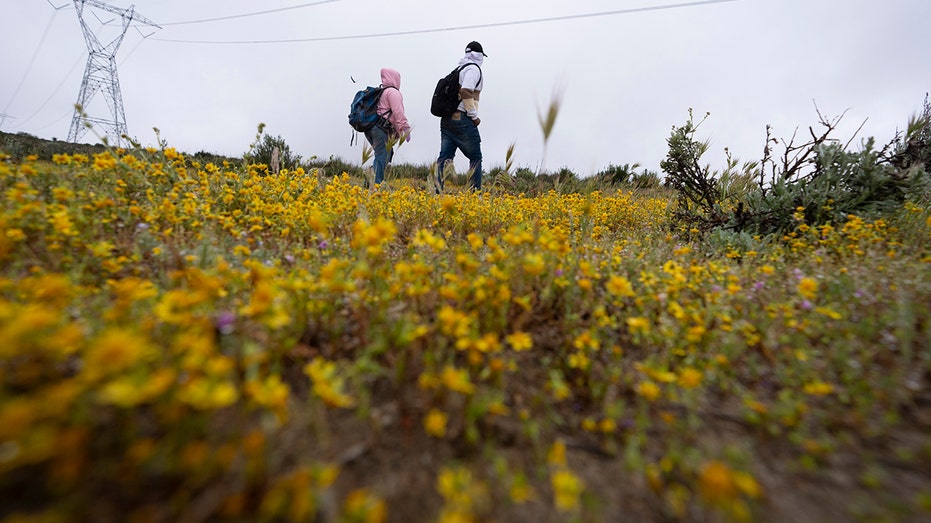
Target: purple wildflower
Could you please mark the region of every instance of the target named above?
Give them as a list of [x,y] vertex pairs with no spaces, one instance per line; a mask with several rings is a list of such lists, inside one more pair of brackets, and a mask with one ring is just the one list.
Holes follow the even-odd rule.
[[215,320],[215,329],[223,335],[230,335],[235,329],[236,318],[235,314],[229,311],[221,311]]

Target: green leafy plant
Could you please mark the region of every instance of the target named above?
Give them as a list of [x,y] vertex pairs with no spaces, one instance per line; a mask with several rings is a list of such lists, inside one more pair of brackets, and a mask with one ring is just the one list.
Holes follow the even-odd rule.
[[[767,143],[762,161],[741,163],[726,149],[727,159],[726,168],[720,172],[700,163],[702,155],[708,150],[708,141],[699,141],[694,137],[698,128],[708,115],[696,124],[690,109],[687,124],[674,128],[668,141],[669,151],[661,167],[667,174],[666,183],[678,193],[678,205],[673,218],[680,228],[705,232],[719,228],[759,235],[786,233],[802,223],[809,225],[843,222],[850,215],[873,218],[897,208],[911,196],[925,194],[928,188],[929,178],[921,163],[901,157],[901,168],[884,155],[896,142],[878,151],[873,137],[863,141],[859,150],[849,150],[852,139],[843,144],[832,137],[842,117],[826,118],[818,111],[821,133],[809,128],[810,140],[798,143],[796,134],[787,142],[773,138],[767,126]],[[914,150],[920,150],[921,125],[912,122],[905,143],[912,143]],[[783,144],[781,156],[775,158],[773,144]]]
[[603,183],[614,185],[628,184],[633,180],[636,175],[636,170],[641,167],[639,163],[626,163],[622,165],[610,164],[607,168],[596,174],[597,178]]
[[301,161],[301,156],[293,153],[290,147],[280,135],[274,137],[264,132],[265,124],[260,124],[258,130],[256,141],[244,155],[250,163],[268,165],[270,170],[273,169],[273,161],[276,149],[278,152],[278,168],[292,170],[299,166]]
[[690,226],[699,226],[704,229],[710,229],[727,223],[727,215],[720,205],[722,194],[716,177],[708,164],[701,165],[701,158],[709,150],[710,140],[699,141],[695,136],[699,128],[711,114],[707,112],[702,119],[696,122],[691,107],[689,117],[685,124],[679,127],[673,127],[671,135],[667,140],[669,148],[666,159],[661,162],[660,167],[667,174],[666,184],[678,193],[678,208],[675,214],[677,221]]
[[923,105],[923,109],[921,115],[913,115],[909,120],[904,137],[897,137],[893,145],[892,153],[889,162],[896,167],[903,170],[913,167],[923,167],[926,171],[931,160],[931,103],[926,93]]

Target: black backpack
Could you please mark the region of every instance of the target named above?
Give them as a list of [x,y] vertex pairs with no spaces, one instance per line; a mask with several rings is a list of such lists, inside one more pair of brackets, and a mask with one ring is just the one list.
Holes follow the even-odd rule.
[[451,116],[457,109],[460,102],[459,93],[461,86],[459,82],[459,74],[462,69],[470,65],[474,65],[479,68],[481,82],[481,68],[476,63],[468,63],[458,67],[442,78],[438,81],[432,98],[431,107],[431,114],[442,118]]

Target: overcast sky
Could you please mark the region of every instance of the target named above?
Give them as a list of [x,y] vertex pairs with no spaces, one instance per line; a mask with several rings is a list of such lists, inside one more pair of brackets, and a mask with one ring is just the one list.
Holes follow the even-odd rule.
[[[427,164],[437,159],[440,121],[428,112],[435,81],[455,66],[469,40],[479,40],[489,56],[483,67],[485,86],[480,109],[485,169],[504,165],[508,145],[515,143],[514,166],[554,171],[564,166],[585,177],[614,164],[636,163],[658,172],[672,126],[684,123],[691,107],[697,115],[711,113],[698,135],[713,142],[705,160],[717,168],[724,164],[724,146],[743,161],[760,159],[768,123],[782,139],[818,123],[816,108],[831,118],[846,112],[837,137],[846,140],[866,120],[861,136],[875,136],[880,144],[889,141],[921,107],[930,86],[931,0],[722,0],[707,2],[648,0],[471,0],[465,10],[450,8],[459,4],[434,0],[262,0],[111,0],[110,5],[135,11],[162,29],[133,23],[116,55],[128,133],[146,145],[156,145],[155,127],[168,144],[182,151],[242,156],[263,121],[269,134],[283,137],[296,155],[361,162],[361,145],[350,146],[348,109],[353,93],[367,85],[378,85],[381,66],[398,70],[413,139],[396,153],[395,163]],[[86,64],[87,50],[73,2],[66,0],[0,0],[0,115],[4,132],[25,132],[44,138],[66,139]],[[105,44],[119,34],[117,17],[86,4],[83,18]],[[556,91],[562,93],[560,113],[545,150],[538,119]],[[99,94],[88,113],[112,120]],[[460,157],[456,166],[464,170],[468,163]],[[97,142],[90,132],[81,141]]]

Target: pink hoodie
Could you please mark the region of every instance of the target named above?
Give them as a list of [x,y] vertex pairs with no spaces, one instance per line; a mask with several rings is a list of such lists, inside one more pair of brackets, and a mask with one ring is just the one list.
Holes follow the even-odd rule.
[[390,113],[387,117],[396,133],[401,136],[407,135],[407,140],[410,141],[410,125],[406,117],[403,102],[403,97],[400,91],[400,72],[389,68],[381,68],[381,85],[389,88],[384,90],[378,104],[377,113],[383,115]]

